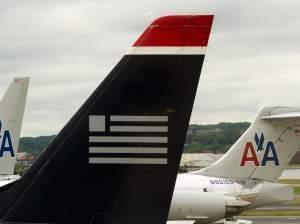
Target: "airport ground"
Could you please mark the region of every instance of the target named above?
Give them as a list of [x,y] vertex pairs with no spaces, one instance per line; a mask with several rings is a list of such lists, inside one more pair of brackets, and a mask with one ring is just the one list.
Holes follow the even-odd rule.
[[[280,217],[276,216],[238,216],[240,217],[236,217],[240,220],[245,220],[254,222],[251,224],[299,224],[300,222],[300,216],[287,216],[289,217],[283,216]],[[168,221],[167,224],[193,224],[193,222],[191,221]],[[219,223],[221,222],[216,222]],[[242,222],[240,223],[242,224]]]
[[253,224],[299,224],[300,222],[300,216],[280,216],[282,217],[274,216],[242,216],[238,218],[240,219],[249,220],[253,221]]

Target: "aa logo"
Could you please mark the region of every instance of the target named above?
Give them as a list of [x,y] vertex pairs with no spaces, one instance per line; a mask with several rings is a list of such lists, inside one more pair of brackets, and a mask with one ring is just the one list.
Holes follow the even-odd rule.
[[0,153],[0,157],[3,157],[4,152],[5,152],[9,153],[11,157],[13,157],[15,156],[11,139],[11,136],[9,130],[3,130],[3,134],[2,131],[2,122],[0,121]]
[[[240,166],[244,166],[247,164],[253,164],[256,166],[266,166],[267,162],[274,164],[275,166],[279,166],[279,162],[276,150],[273,141],[265,141],[264,135],[265,134],[261,133],[260,138],[257,133],[255,133],[254,140],[255,143],[251,142],[246,142],[241,161]],[[258,160],[258,153],[263,153],[263,156],[261,161]]]

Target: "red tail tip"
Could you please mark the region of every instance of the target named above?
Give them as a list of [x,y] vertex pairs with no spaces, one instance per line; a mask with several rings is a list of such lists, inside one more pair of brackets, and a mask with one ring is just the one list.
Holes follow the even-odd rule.
[[184,46],[199,47],[203,47],[207,46],[208,41],[214,16],[212,15],[173,15],[161,17],[153,21],[150,25],[132,46],[136,47],[141,46],[167,46],[177,47]]

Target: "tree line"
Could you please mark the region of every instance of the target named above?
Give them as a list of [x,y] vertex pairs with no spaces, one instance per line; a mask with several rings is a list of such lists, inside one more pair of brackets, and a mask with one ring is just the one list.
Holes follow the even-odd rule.
[[[194,124],[190,125],[188,130],[184,147],[184,153],[225,153],[230,147],[244,132],[251,124],[248,122],[236,122],[232,123],[226,122],[222,122],[217,124],[202,125],[198,125]],[[23,137],[20,139],[19,152],[25,152],[29,154],[37,156],[45,149],[50,142],[54,139],[55,135],[50,136],[28,137]],[[300,152],[298,152],[293,158],[291,162],[293,164],[297,163],[298,165],[300,162]]]
[[[245,130],[249,127],[250,123],[246,122],[228,123],[223,122],[218,124],[202,125],[196,125],[194,124],[190,125],[187,134],[184,150],[184,152],[189,153],[211,152],[212,153],[223,153],[227,151],[230,146],[234,143]],[[19,152],[25,152],[30,154],[37,155],[44,150],[49,143],[54,139],[55,135],[50,136],[28,137],[22,137],[20,140]]]

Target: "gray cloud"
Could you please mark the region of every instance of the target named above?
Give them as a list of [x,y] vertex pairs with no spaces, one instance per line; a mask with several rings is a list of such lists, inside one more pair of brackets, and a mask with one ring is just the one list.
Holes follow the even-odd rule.
[[297,96],[299,79],[300,31],[298,27],[300,23],[299,2],[295,0],[280,0],[276,1],[264,0],[243,1],[229,0],[193,0],[187,1],[177,0],[153,1],[121,0],[108,1],[58,0],[29,0],[25,2],[13,0],[0,2],[0,94],[2,95],[13,77],[18,76],[31,76],[31,82],[22,135],[40,135],[57,133],[93,90],[103,79],[149,22],[157,16],[175,13],[208,13],[216,15],[192,117],[192,122],[203,123],[210,123],[222,121],[232,121],[251,120],[260,106],[267,105],[300,105],[300,100]]

